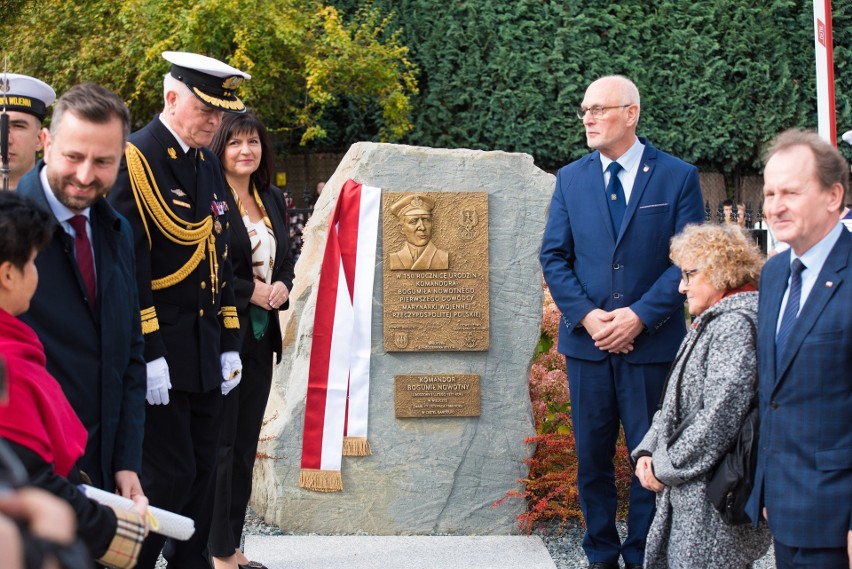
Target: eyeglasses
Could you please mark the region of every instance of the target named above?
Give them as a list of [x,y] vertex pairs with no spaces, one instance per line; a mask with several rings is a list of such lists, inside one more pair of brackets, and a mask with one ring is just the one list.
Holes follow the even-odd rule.
[[596,119],[600,118],[604,115],[606,111],[610,109],[630,107],[631,103],[623,105],[617,106],[594,106],[586,108],[587,107],[579,107],[576,109],[576,113],[579,119],[583,120],[587,112],[591,112],[592,117]]
[[688,286],[689,286],[690,282],[690,277],[701,271],[698,269],[693,269],[689,270],[681,271],[682,279],[684,283]]

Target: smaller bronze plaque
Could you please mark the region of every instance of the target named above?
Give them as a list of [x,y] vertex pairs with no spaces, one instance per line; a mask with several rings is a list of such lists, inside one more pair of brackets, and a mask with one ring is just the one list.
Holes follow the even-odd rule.
[[480,376],[476,374],[448,374],[442,375],[426,374],[416,375],[395,375],[395,417],[400,418],[414,417],[418,418],[437,417],[468,417],[480,415]]

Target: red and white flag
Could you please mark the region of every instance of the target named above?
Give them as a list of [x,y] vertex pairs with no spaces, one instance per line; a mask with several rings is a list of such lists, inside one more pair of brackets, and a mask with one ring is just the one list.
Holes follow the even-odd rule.
[[366,455],[370,453],[367,438],[372,299],[381,190],[348,180],[341,191],[330,224],[319,280],[309,371],[299,486],[311,490],[330,492],[342,490],[341,465],[346,435],[346,455]]

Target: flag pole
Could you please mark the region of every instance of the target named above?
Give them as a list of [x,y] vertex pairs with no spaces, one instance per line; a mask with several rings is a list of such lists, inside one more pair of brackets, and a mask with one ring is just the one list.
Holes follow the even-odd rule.
[[834,72],[831,9],[831,0],[814,0],[814,27],[816,70],[818,122],[818,131],[820,136],[836,147],[837,143]]

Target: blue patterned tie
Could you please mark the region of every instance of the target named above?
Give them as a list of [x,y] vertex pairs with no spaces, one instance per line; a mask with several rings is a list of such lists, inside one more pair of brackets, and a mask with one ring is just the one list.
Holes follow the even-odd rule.
[[806,268],[800,259],[796,258],[792,263],[791,268],[792,273],[788,298],[778,331],[776,338],[776,370],[777,370],[784,352],[785,346],[796,320],[799,311],[801,292],[801,272]]
[[621,226],[626,208],[626,202],[623,187],[617,174],[623,168],[618,162],[614,161],[606,168],[610,175],[609,181],[606,188],[606,199],[609,209],[614,233],[617,239]]

